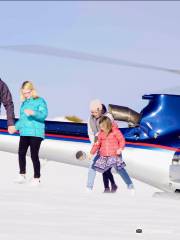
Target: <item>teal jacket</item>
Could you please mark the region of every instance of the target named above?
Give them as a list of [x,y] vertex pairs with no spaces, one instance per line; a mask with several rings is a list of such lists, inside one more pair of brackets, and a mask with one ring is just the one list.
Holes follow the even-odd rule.
[[[44,138],[45,132],[45,122],[44,122],[48,114],[47,104],[46,103],[44,99],[39,97],[40,98],[33,99],[35,98],[26,99],[22,104],[20,110],[20,117],[18,121],[16,122],[15,126],[16,130],[19,130],[20,136],[31,136]],[[34,111],[34,115],[32,116],[27,116],[24,111],[25,109],[29,109]]]

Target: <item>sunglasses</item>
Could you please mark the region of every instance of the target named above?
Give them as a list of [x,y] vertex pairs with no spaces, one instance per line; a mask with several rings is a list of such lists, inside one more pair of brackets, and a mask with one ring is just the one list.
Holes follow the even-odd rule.
[[101,112],[102,111],[99,110],[95,111],[91,111],[91,114],[97,114]]
[[23,92],[23,95],[28,95],[32,92],[30,91],[25,91],[27,92]]

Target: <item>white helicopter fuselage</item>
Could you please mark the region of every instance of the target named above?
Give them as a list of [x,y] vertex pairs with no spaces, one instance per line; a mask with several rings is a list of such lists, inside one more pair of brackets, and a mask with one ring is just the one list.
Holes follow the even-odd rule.
[[[164,191],[173,192],[177,189],[180,189],[180,182],[176,181],[172,181],[170,175],[171,175],[170,171],[172,163],[173,156],[176,151],[166,149],[156,148],[157,149],[149,148],[138,148],[137,146],[133,147],[127,145],[123,151],[123,158],[127,166],[126,168],[130,176],[147,184],[151,185]],[[42,143],[40,151],[40,158],[59,162],[68,164],[81,166],[85,167],[89,167],[90,161],[88,160],[76,160],[76,153],[81,150],[87,154],[89,153],[91,147],[90,143],[86,142],[82,142],[67,140],[63,140],[45,139]],[[3,151],[17,154],[18,152],[19,136],[15,135],[6,135],[0,134],[0,151]]]

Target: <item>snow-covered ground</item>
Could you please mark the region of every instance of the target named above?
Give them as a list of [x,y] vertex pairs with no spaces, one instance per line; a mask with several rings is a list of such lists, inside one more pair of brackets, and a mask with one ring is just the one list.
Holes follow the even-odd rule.
[[[85,192],[85,187],[87,172],[86,168],[71,166],[49,161],[49,162],[43,161],[42,174],[42,184],[38,187],[32,187],[27,184],[21,185],[15,184],[13,181],[18,171],[17,155],[0,152],[1,165],[0,172],[0,239],[5,240],[55,240],[59,239],[64,240],[96,240],[145,239],[163,239],[165,240],[180,239],[180,205],[178,200],[153,198],[152,194],[158,190],[134,180],[136,191],[135,197],[131,196],[118,175],[114,175],[119,187],[118,192],[114,194],[103,194],[102,178],[100,174],[97,175],[94,192],[90,193]],[[32,175],[32,164],[28,157],[28,178],[30,179]],[[136,228],[141,228],[144,233],[136,233]]]

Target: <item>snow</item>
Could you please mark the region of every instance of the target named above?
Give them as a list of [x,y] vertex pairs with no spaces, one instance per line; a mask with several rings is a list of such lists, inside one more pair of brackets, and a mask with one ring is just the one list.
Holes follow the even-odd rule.
[[[65,116],[59,116],[57,117],[51,118],[47,118],[47,120],[53,121],[66,122],[75,122],[73,121],[68,120]],[[82,120],[83,123],[86,123],[87,121]],[[70,116],[71,116],[71,115],[70,114]]]
[[[147,240],[158,239],[180,239],[179,222],[180,224],[180,207],[179,200],[164,198],[153,198],[152,194],[158,190],[142,183],[134,180],[136,191],[135,197],[132,197],[122,181],[118,175],[114,175],[119,188],[117,193],[113,194],[103,194],[102,174],[97,174],[94,191],[89,193],[85,191],[87,172],[86,168],[62,164],[50,161],[42,160],[42,181],[41,186],[35,187],[29,186],[29,183],[20,185],[13,182],[18,172],[18,168],[17,155],[0,152],[1,165],[0,172],[1,183],[0,184],[0,211],[1,215],[0,222],[0,239],[5,240],[15,240],[19,239],[28,240],[47,240],[51,239],[74,240],[115,240],[124,239],[130,240],[143,239]],[[31,160],[27,158],[28,162],[27,167],[28,175],[29,180],[32,176],[32,165]],[[144,233],[136,233],[136,228],[141,228]]]
[[68,122],[72,122],[71,121],[67,119],[67,118],[63,116],[58,116],[60,117],[49,118],[46,120],[57,121]]

